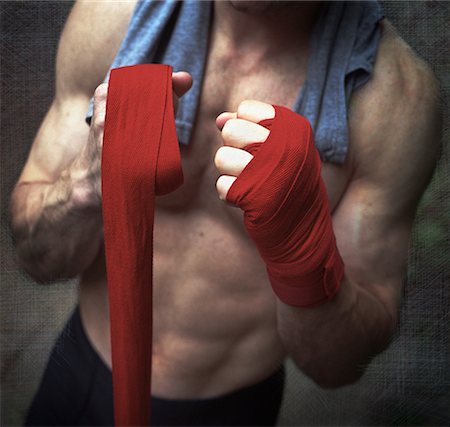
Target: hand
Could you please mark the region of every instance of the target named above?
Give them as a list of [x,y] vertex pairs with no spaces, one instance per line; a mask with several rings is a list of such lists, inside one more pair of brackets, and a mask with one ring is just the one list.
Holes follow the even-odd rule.
[[[214,160],[222,175],[216,183],[220,198],[240,207],[244,212],[244,223],[266,266],[269,279],[276,295],[286,304],[301,307],[310,307],[333,298],[338,291],[344,272],[344,265],[338,251],[333,230],[326,189],[321,177],[321,160],[315,145],[312,127],[306,118],[282,106],[274,106],[254,101],[245,101],[239,105],[237,113],[223,113],[217,119],[217,126],[221,128],[225,146],[219,149]],[[256,123],[266,119],[273,119],[265,123],[271,131]],[[250,153],[259,153],[254,160]]]
[[257,101],[247,100],[240,103],[236,112],[225,112],[219,115],[216,120],[216,124],[222,135],[224,146],[220,147],[217,151],[214,159],[215,165],[221,174],[216,183],[217,191],[220,199],[225,201],[229,189],[241,172],[253,158],[251,154],[243,149],[248,145],[257,142],[263,143],[267,138],[269,134],[269,130],[264,127],[256,124],[262,120],[274,118],[275,112],[273,105]]
[[[94,94],[94,109],[87,143],[73,163],[70,169],[70,174],[73,184],[73,196],[77,204],[83,206],[94,206],[100,209],[101,203],[101,161],[106,108],[106,104],[108,85],[105,83],[98,86]],[[173,97],[175,113],[177,112],[179,98],[185,94],[190,88],[192,84],[192,78],[188,72],[177,72],[172,74],[173,84]]]

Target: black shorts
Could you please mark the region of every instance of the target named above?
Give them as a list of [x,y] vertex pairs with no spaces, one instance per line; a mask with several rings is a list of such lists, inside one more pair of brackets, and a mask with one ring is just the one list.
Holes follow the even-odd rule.
[[[40,385],[29,410],[26,420],[26,426],[113,426],[112,376],[111,372],[90,344],[82,326],[78,307],[77,307],[58,339],[52,351]],[[151,426],[275,426],[282,399],[285,375],[283,366],[270,377],[259,383],[216,398],[189,400],[170,400],[152,396],[152,411]]]

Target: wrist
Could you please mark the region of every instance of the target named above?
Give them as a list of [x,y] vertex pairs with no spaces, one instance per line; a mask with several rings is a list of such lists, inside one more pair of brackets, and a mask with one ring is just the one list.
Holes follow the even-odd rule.
[[323,259],[312,264],[307,262],[298,261],[297,265],[291,265],[286,270],[275,264],[268,266],[268,274],[273,289],[278,298],[286,304],[298,307],[315,307],[335,297],[339,290],[344,276],[344,264],[336,246],[334,236],[328,247],[321,250]]

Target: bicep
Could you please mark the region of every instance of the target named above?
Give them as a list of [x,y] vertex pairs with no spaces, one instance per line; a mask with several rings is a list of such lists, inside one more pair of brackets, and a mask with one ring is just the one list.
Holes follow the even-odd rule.
[[405,277],[410,236],[416,210],[421,197],[432,175],[439,150],[440,128],[439,96],[436,81],[430,70],[419,60],[411,54],[401,41],[389,39],[381,44],[372,80],[352,97],[349,116],[350,144],[349,155],[353,170],[348,187],[333,215],[333,221],[339,248],[346,266],[346,274],[357,283],[373,293],[394,311],[397,307]]
[[412,225],[412,216],[401,214],[392,209],[387,191],[379,188],[369,182],[358,181],[350,183],[345,194],[333,215],[333,223],[338,247],[344,262],[346,274],[350,279],[373,294],[395,311],[400,297],[405,276],[410,234]]
[[66,98],[72,95],[77,96],[81,94],[90,98],[98,85],[102,83],[117,52],[124,36],[136,2],[135,0],[114,2],[106,1],[77,0],[70,14],[63,31],[58,48],[56,63],[56,98],[61,97]]
[[75,158],[87,141],[89,129],[84,120],[90,98],[98,85],[102,83],[124,36],[135,2],[95,2],[78,0],[72,9],[60,39],[56,60],[56,90],[54,99],[45,117],[33,142],[27,161],[18,181],[53,181]]

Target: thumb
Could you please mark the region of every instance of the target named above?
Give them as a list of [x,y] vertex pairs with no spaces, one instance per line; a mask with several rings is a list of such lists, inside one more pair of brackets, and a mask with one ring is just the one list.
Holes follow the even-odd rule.
[[180,97],[184,95],[191,87],[193,82],[192,77],[189,73],[184,71],[182,71],[178,72],[172,73],[172,77],[173,89],[177,97]]

